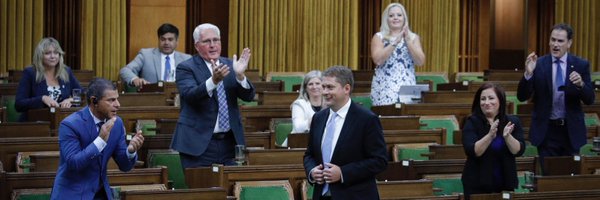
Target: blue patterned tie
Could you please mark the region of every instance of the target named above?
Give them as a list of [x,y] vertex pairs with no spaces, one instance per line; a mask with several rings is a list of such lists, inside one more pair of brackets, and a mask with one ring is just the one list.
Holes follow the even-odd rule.
[[562,71],[560,66],[561,60],[557,59],[553,62],[556,64],[556,72],[555,81],[557,92],[564,84],[564,80]]
[[[329,163],[331,162],[332,152],[333,152],[332,145],[336,126],[336,122],[337,114],[338,113],[332,112],[329,122],[326,127],[326,129],[322,145],[322,149],[323,165],[325,169],[325,163]],[[329,184],[325,183],[322,193],[322,195],[326,194],[328,192],[329,188]]]
[[101,129],[101,128],[105,122],[101,121],[96,124],[98,129],[98,133],[100,133]]
[[218,115],[219,124],[218,122],[219,127],[225,131],[229,130],[230,128],[228,112],[228,108],[226,96],[223,84],[223,82],[222,82],[218,84],[217,89],[218,104],[219,106],[218,111],[219,117]]
[[170,76],[171,72],[170,60],[169,56],[166,56],[165,59],[165,69],[163,81],[169,81]]

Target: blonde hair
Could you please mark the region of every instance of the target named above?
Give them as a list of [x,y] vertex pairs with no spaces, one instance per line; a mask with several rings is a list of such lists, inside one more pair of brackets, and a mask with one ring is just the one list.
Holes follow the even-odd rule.
[[409,31],[408,37],[412,39],[416,34],[411,31],[410,29],[408,17],[406,10],[402,4],[398,3],[390,3],[385,9],[382,14],[380,30],[381,33],[387,41],[391,37],[390,32],[389,26],[388,24],[389,12],[393,7],[397,7],[401,9],[402,14],[404,17],[404,23],[403,27],[407,27],[408,33]]
[[64,81],[68,83],[69,81],[69,75],[66,68],[63,57],[64,53],[58,41],[51,37],[46,37],[41,40],[38,44],[33,53],[32,64],[36,72],[36,82],[38,83],[44,80],[45,68],[43,64],[44,55],[46,51],[47,51],[49,47],[54,47],[55,51],[59,54],[59,62],[56,67],[55,73],[55,77]]

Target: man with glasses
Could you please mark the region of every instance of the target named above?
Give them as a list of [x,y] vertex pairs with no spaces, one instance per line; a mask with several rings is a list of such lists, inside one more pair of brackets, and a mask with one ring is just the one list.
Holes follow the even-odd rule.
[[245,48],[239,59],[233,54],[233,60],[221,56],[221,48],[220,31],[216,25],[205,23],[196,27],[193,33],[194,42],[198,54],[178,65],[176,72],[177,79],[176,81],[181,100],[180,115],[170,148],[179,151],[183,168],[209,166],[213,164],[236,165],[234,160],[235,152],[235,145],[244,145],[245,143],[240,113],[237,103],[237,98],[247,101],[253,101],[255,93],[254,88],[244,74],[250,59],[250,49]]

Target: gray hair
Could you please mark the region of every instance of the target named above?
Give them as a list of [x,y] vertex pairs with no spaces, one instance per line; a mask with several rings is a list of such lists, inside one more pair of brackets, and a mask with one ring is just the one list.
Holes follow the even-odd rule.
[[354,81],[353,77],[352,70],[347,67],[339,65],[337,65],[329,68],[323,72],[323,77],[335,77],[337,82],[341,84],[343,86],[347,84],[349,84],[351,88],[350,92],[352,92],[354,87]]
[[194,43],[197,43],[201,41],[201,33],[206,30],[213,30],[220,38],[220,31],[218,27],[212,24],[208,23],[204,23],[197,26],[194,30],[193,35]]
[[307,86],[310,80],[314,79],[312,78],[317,78],[321,79],[322,75],[322,72],[318,70],[314,70],[309,72],[304,76],[303,82],[301,85],[299,92],[299,96],[298,99],[303,99],[308,101],[309,99],[308,93],[306,89]]

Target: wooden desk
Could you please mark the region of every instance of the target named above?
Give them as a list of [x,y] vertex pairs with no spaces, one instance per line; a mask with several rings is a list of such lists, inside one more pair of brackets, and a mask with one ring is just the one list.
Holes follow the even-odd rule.
[[301,199],[300,192],[300,186],[303,179],[306,179],[306,173],[302,164],[295,165],[279,165],[239,166],[219,166],[211,167],[189,168],[185,169],[186,183],[190,188],[198,188],[221,187],[226,189],[228,195],[233,195],[233,186],[236,181],[248,181],[271,180],[288,180],[293,188],[295,199]]
[[149,199],[156,200],[171,200],[175,199],[180,200],[222,200],[227,199],[227,195],[225,190],[222,188],[215,187],[217,188],[204,188],[188,189],[166,190],[158,190],[130,191],[122,191],[120,194],[122,200],[145,200]]
[[270,105],[248,106],[241,106],[240,110],[242,118],[242,123],[244,126],[244,130],[248,132],[263,131],[269,130],[269,124],[272,118],[291,118],[291,111],[289,103],[288,105]]
[[[0,176],[5,177],[0,184],[1,190],[0,194],[4,194],[0,198],[5,199],[9,199],[12,191],[16,189],[41,188],[52,188],[54,183],[56,172],[38,172],[26,173],[6,172],[2,172]],[[152,168],[134,169],[128,172],[122,172],[118,170],[108,170],[107,174],[110,185],[134,185],[157,184],[162,184],[167,185],[168,181],[167,170],[165,166],[160,168]]]
[[36,122],[4,122],[0,123],[0,137],[45,137],[49,137],[53,135],[51,135],[50,122],[40,121]]
[[[134,130],[135,122],[139,119],[161,119],[166,118],[177,119],[179,116],[179,108],[171,106],[144,106],[140,107],[121,107],[117,113],[118,116],[123,120],[126,130],[130,131]],[[60,122],[69,115],[83,108],[44,108],[42,109],[37,109],[29,110],[28,113],[29,121],[50,121],[50,128],[54,130],[58,129]]]
[[246,149],[246,155],[247,165],[272,165],[295,164],[303,164],[303,157],[306,150],[305,148],[296,148],[292,149]]

